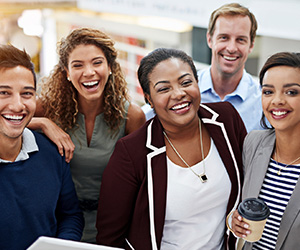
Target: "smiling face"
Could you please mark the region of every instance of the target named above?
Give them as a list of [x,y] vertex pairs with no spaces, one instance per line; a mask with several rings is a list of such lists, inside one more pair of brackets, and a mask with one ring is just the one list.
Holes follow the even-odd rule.
[[200,104],[200,91],[192,70],[188,63],[186,63],[176,58],[171,58],[157,64],[153,70],[149,75],[150,85],[150,96],[146,95],[146,97],[151,105],[153,107],[165,130],[181,129],[190,123],[194,121],[198,122],[197,112]]
[[239,73],[242,75],[245,63],[248,57],[248,54],[252,51],[253,47],[250,36],[251,24],[250,18],[247,16],[236,15],[238,16],[220,16],[216,21],[213,36],[207,35],[207,39],[208,45],[212,50],[212,61],[211,59],[212,70],[217,71],[220,75],[229,76]]
[[103,52],[101,49],[94,45],[88,45],[80,44],[70,53],[68,63],[67,75],[75,88],[78,92],[79,96],[79,100],[92,101],[98,100],[98,101],[103,99],[103,93],[104,89],[109,77],[111,69]]
[[267,70],[264,76],[262,84],[262,103],[263,111],[266,117],[272,126],[277,130],[291,130],[296,129],[300,132],[300,69],[286,66],[277,66]]
[[1,114],[0,119],[0,138],[1,142],[8,140],[6,139],[20,140],[24,129],[30,121],[34,114],[36,107],[35,89],[34,78],[32,72],[24,67],[20,66],[12,68],[4,68],[0,69],[0,110]]

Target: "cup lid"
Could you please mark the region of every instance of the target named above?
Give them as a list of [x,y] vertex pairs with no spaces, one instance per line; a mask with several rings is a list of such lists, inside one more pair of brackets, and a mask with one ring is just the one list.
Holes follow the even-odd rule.
[[256,198],[249,198],[244,200],[239,204],[238,209],[239,214],[243,217],[250,220],[257,221],[263,220],[267,218],[269,216],[270,212],[269,208],[263,200]]

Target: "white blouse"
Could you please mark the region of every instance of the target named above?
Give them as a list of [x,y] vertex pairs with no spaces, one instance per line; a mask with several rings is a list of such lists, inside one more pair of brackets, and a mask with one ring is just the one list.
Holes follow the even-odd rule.
[[[210,249],[219,250],[224,249],[223,243],[225,228],[226,209],[231,189],[231,183],[225,167],[215,146],[211,138],[211,145],[209,153],[204,160],[207,178],[207,182],[203,183],[200,180],[190,169],[179,166],[175,164],[167,157],[168,180],[167,189],[166,215],[161,246],[161,250],[190,249],[188,250]],[[203,172],[203,161],[192,166],[193,170],[198,174]]]

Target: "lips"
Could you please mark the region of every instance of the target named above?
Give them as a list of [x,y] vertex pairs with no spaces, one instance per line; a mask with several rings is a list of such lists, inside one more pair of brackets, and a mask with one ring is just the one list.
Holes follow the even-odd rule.
[[173,107],[170,109],[175,111],[183,109],[189,106],[189,103],[187,102],[179,104],[173,106]]
[[26,116],[24,115],[2,115],[4,118],[10,121],[18,121],[16,122],[23,120],[23,118]]
[[99,83],[99,81],[91,81],[87,82],[84,82],[82,83],[85,88],[91,88],[96,87]]
[[270,111],[273,118],[274,119],[281,119],[286,117],[290,111],[286,110],[272,110]]
[[223,58],[229,61],[234,61],[238,59],[240,57],[234,56],[229,56],[223,55]]

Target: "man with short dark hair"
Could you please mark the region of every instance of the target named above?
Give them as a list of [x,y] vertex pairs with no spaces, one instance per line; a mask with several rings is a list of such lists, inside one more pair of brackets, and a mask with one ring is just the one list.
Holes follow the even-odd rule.
[[0,50],[0,167],[0,224],[0,249],[13,250],[22,250],[27,248],[40,236],[47,236],[73,240],[80,240],[84,224],[82,212],[79,208],[78,201],[70,173],[69,166],[58,152],[56,147],[43,135],[25,128],[32,118],[36,108],[36,79],[33,65],[28,54],[10,45],[1,45]]

